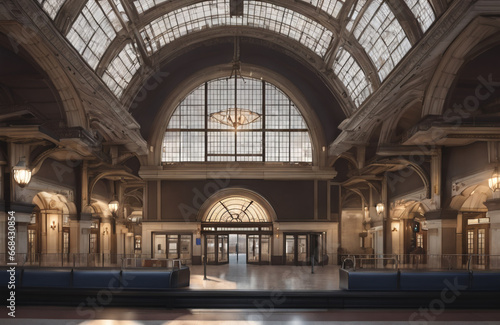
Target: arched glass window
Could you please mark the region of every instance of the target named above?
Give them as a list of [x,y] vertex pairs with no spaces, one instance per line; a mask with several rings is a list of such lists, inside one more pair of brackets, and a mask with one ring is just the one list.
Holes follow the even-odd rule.
[[277,87],[267,82],[252,78],[236,79],[220,78],[205,83],[194,90],[180,103],[169,121],[162,145],[162,161],[167,163],[178,162],[210,162],[233,161],[264,162],[312,162],[312,148],[308,128],[296,105]]
[[203,221],[206,222],[224,222],[222,223],[231,222],[270,222],[270,219],[265,210],[260,204],[248,198],[240,196],[230,196],[232,197],[227,197],[217,202],[211,209]]

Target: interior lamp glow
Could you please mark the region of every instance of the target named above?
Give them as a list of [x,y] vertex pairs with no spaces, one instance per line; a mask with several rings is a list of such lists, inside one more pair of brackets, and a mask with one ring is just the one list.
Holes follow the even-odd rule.
[[108,203],[109,210],[113,213],[115,213],[118,209],[119,202],[117,200],[113,200]]
[[384,212],[385,208],[383,203],[378,203],[376,207],[377,214],[381,215]]
[[491,190],[494,192],[500,189],[500,176],[497,169],[495,167],[495,171],[492,176],[488,181],[488,184]]
[[14,180],[20,187],[24,187],[29,184],[32,174],[31,170],[27,167],[26,161],[25,157],[21,157],[17,165],[12,168]]

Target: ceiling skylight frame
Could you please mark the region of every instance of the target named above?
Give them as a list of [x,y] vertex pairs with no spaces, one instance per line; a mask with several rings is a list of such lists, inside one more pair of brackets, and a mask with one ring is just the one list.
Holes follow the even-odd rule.
[[371,59],[378,73],[380,80],[383,81],[406,54],[410,50],[412,46],[406,35],[404,30],[388,5],[382,0],[373,0],[368,6],[354,28],[353,33],[355,37],[359,42]]
[[371,82],[367,77],[364,71],[349,51],[341,47],[337,53],[337,58],[334,63],[332,68],[339,79],[344,85],[347,90],[350,97],[357,108],[371,95],[373,90]]

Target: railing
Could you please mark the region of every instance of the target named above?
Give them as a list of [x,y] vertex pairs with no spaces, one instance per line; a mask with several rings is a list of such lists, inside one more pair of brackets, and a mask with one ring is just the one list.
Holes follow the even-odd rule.
[[71,253],[67,254],[61,253],[49,253],[21,254],[17,253],[11,261],[9,254],[0,254],[0,266],[4,266],[8,263],[17,263],[17,266],[49,267],[115,267],[124,268],[147,267],[170,268],[180,268],[183,264],[181,259],[152,259],[150,255],[132,254],[85,254]]
[[464,254],[445,254],[441,255],[411,254],[375,254],[371,255],[367,254],[355,254],[351,255],[341,255],[341,263],[343,268],[364,269],[400,269],[423,270],[437,269],[452,270],[467,270],[471,271],[478,270],[496,270],[500,269],[500,255]]

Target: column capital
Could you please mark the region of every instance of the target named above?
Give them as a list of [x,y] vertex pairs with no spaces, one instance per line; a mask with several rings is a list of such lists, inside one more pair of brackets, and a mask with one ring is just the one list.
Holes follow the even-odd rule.
[[442,220],[457,219],[458,212],[457,210],[445,209],[440,209],[436,210],[425,212],[425,216],[426,220]]
[[484,202],[484,204],[488,209],[488,211],[495,211],[500,210],[500,199],[498,198],[494,199],[491,199]]

